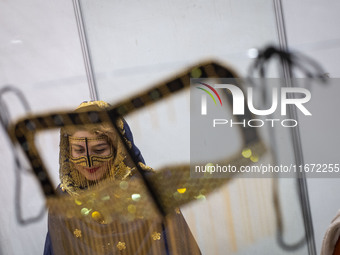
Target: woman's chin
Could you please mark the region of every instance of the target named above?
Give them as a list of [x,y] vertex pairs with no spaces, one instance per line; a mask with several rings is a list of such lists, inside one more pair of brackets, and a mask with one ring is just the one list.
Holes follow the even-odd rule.
[[90,176],[92,175],[88,176],[85,176],[85,178],[89,181],[97,181],[101,179],[102,178],[100,178],[96,176]]

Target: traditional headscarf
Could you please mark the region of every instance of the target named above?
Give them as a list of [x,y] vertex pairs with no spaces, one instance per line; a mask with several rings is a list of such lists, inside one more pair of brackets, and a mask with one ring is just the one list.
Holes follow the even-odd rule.
[[[107,162],[108,171],[102,180],[123,180],[132,175],[135,170],[135,165],[131,157],[129,157],[125,146],[120,138],[120,134],[127,144],[135,159],[139,163],[144,167],[144,160],[139,150],[134,144],[132,134],[128,125],[123,118],[119,118],[116,123],[118,130],[109,123],[104,123],[78,127],[66,128],[62,128],[60,132],[60,149],[59,160],[60,166],[59,173],[61,184],[60,186],[62,190],[67,192],[72,195],[77,195],[81,190],[89,188],[94,183],[89,181],[78,171],[70,160],[70,150],[69,137],[78,130],[85,130],[91,133],[95,134],[99,137],[104,137],[112,147],[114,154],[111,160]],[[97,111],[109,108],[111,106],[103,101],[92,101],[88,102],[83,102],[74,112]]]
[[[152,171],[152,169],[144,165],[144,161],[138,148],[134,145],[131,132],[124,119],[117,119],[116,128],[110,123],[103,123],[99,125],[88,125],[80,129],[96,134],[100,138],[105,137],[114,149],[114,155],[108,166],[108,171],[105,177],[100,180],[100,185],[95,185],[85,180],[70,161],[69,138],[79,127],[61,129],[60,146],[60,168],[61,190],[77,197],[69,196],[60,196],[61,199],[51,200],[49,214],[49,231],[46,238],[44,255],[59,254],[137,254],[141,255],[152,254],[196,255],[201,253],[178,207],[175,213],[164,218],[160,216],[145,184],[138,173],[134,174],[137,163],[141,170]],[[76,112],[89,111],[98,111],[110,106],[104,102],[98,101],[81,103]],[[133,174],[134,178],[127,180]]]

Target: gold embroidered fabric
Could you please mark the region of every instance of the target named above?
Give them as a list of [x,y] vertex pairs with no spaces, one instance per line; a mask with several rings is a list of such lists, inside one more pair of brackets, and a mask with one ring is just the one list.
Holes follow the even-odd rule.
[[[133,161],[124,146],[122,139],[128,140],[124,135],[121,139],[118,133],[125,135],[124,122],[119,118],[117,121],[118,131],[108,123],[61,129],[60,140],[60,162],[61,196],[48,198],[47,203],[49,210],[49,232],[54,254],[68,254],[72,255],[85,254],[94,254],[98,255],[111,254],[168,254],[200,254],[199,249],[183,217],[179,212],[175,213],[174,209],[166,218],[162,218],[159,208],[155,205],[155,201]],[[72,158],[70,150],[70,141],[84,139],[71,137],[78,128],[98,135],[99,139],[107,139],[112,148],[113,155],[108,156],[112,158],[98,163],[107,165],[108,171],[104,178],[99,181],[93,182],[89,181],[75,168],[75,164],[84,164],[84,157]],[[99,107],[107,107],[106,103],[84,103],[76,111],[95,110]],[[156,171],[139,161],[138,167],[148,175],[154,175]],[[133,144],[129,141],[127,145],[130,149]]]

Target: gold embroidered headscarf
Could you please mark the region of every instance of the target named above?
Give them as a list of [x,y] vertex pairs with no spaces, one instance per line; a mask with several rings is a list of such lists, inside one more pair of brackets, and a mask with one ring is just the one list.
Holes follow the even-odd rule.
[[[131,159],[127,156],[128,154],[115,128],[109,123],[102,123],[100,124],[68,128],[62,128],[60,132],[60,155],[59,159],[60,167],[59,172],[61,183],[61,189],[72,195],[78,195],[81,190],[88,188],[97,183],[89,181],[78,171],[70,160],[70,150],[69,137],[78,130],[85,130],[107,140],[110,145],[114,154],[111,160],[105,163],[107,165],[108,171],[101,181],[110,180],[123,180],[130,176],[135,169],[134,165]],[[88,102],[83,102],[74,112],[97,111],[110,107],[110,105],[103,101],[92,101]],[[131,142],[124,136],[125,134],[124,123],[122,119],[118,119],[117,122],[118,132],[120,132],[130,147],[132,146]]]

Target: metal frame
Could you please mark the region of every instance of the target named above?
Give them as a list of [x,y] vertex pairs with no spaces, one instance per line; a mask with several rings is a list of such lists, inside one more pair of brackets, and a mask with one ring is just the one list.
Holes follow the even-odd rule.
[[75,16],[77,22],[77,26],[80,40],[83,57],[86,73],[89,88],[90,96],[91,100],[98,100],[98,94],[97,89],[94,72],[93,66],[92,64],[90,51],[88,46],[87,37],[85,29],[85,25],[82,13],[81,5],[79,0],[73,0],[73,4],[74,8]]
[[[315,239],[309,200],[307,183],[306,176],[304,172],[298,174],[298,185],[300,200],[304,223],[306,236],[307,245],[308,251],[310,255],[316,255]],[[283,51],[288,51],[288,47],[284,17],[283,9],[281,0],[273,0],[276,23],[278,34],[279,45]],[[291,135],[294,152],[294,157],[296,165],[303,165],[304,161],[299,127],[297,126],[291,129]],[[292,76],[292,71],[290,67],[286,61],[282,61],[282,68],[283,76],[285,83],[287,87],[293,87]],[[293,119],[298,119],[296,108],[290,107],[288,109],[288,115]]]

